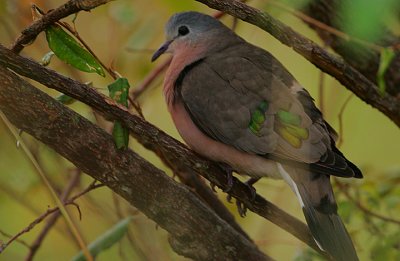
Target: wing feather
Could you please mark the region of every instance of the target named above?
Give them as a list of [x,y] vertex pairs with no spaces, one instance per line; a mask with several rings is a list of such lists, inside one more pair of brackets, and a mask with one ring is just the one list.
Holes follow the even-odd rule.
[[[246,152],[260,155],[271,156],[275,159],[281,159],[285,161],[292,161],[307,165],[313,165],[315,171],[329,169],[333,175],[344,176],[355,176],[355,171],[341,153],[337,153],[334,144],[336,134],[330,126],[323,120],[321,112],[316,108],[308,92],[298,87],[299,85],[286,69],[271,55],[266,51],[246,43],[242,43],[240,47],[236,46],[230,47],[219,53],[203,59],[186,72],[175,89],[181,92],[177,95],[181,98],[193,121],[201,130],[214,139]],[[300,141],[295,139],[296,143],[290,142],[279,132],[280,124],[277,114],[280,109],[300,117],[299,127],[307,131],[307,138],[302,139],[299,146],[293,146]],[[255,113],[259,113],[260,104],[266,104],[267,107],[261,116],[257,118],[256,133],[248,127],[254,119]]]

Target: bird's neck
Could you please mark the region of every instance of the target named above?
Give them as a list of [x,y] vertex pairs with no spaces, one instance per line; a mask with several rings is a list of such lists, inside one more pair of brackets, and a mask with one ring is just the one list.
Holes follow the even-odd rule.
[[163,90],[166,101],[168,106],[173,106],[174,96],[176,95],[174,89],[176,81],[180,74],[184,69],[187,66],[205,57],[205,53],[206,49],[199,46],[191,46],[188,45],[184,46],[178,46],[177,50],[174,54],[164,79],[164,86]]

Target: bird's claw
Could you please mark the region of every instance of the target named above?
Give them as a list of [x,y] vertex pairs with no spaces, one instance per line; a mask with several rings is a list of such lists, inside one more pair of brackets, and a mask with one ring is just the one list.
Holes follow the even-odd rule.
[[237,199],[236,200],[236,204],[238,211],[238,212],[241,217],[245,217],[246,216],[247,208],[243,202]]
[[227,184],[225,189],[223,189],[223,192],[227,193],[232,189],[233,185],[233,178],[232,171],[227,171]]
[[244,183],[249,189],[251,194],[251,201],[252,203],[255,199],[257,194],[256,191],[256,190],[253,185],[254,184],[261,178],[251,178]]
[[[241,201],[237,199],[236,198],[236,202],[235,203],[237,207],[239,215],[242,217],[246,216],[247,208],[242,201]],[[232,196],[228,194],[226,198],[229,203],[232,203]]]

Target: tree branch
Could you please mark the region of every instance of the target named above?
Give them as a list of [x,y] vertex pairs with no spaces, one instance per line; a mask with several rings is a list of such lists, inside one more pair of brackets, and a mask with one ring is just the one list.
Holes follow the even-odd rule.
[[[57,90],[85,103],[100,112],[107,117],[113,119],[117,119],[130,129],[130,133],[142,144],[148,149],[153,151],[169,163],[182,171],[195,172],[223,189],[227,189],[227,174],[216,164],[199,156],[188,149],[182,144],[154,126],[137,116],[130,114],[125,108],[120,106],[113,101],[88,86],[61,75],[31,60],[22,57],[12,52],[6,48],[0,45],[0,65],[13,70],[19,74],[35,80],[49,87]],[[307,244],[320,253],[323,254],[315,243],[306,225],[297,219],[286,213],[257,194],[255,201],[252,201],[252,196],[246,185],[235,178],[229,194],[243,202],[248,209],[271,221]]]
[[51,11],[40,19],[36,20],[33,24],[22,31],[20,35],[11,47],[11,50],[17,53],[19,53],[25,46],[30,44],[36,38],[38,34],[44,30],[50,25],[70,15],[78,12],[83,10],[85,11],[89,11],[94,8],[112,1],[113,0],[71,0],[59,7]]
[[40,91],[4,67],[0,65],[0,108],[3,112],[14,125],[35,137],[75,164],[78,168],[104,184],[135,206],[169,232],[171,236],[170,243],[177,253],[199,260],[272,260],[261,253],[255,245],[240,234],[218,216],[183,185],[176,183],[161,171],[130,150],[117,150],[111,136],[101,129],[44,93]]
[[324,72],[334,77],[343,85],[364,101],[379,110],[392,120],[396,124],[400,127],[400,98],[393,97],[388,94],[381,95],[376,85],[370,81],[363,75],[351,66],[343,61],[339,58],[327,52],[315,43],[301,35],[268,14],[235,0],[195,0],[205,4],[210,7],[227,13],[249,23],[253,24],[269,33],[284,44],[292,48]]

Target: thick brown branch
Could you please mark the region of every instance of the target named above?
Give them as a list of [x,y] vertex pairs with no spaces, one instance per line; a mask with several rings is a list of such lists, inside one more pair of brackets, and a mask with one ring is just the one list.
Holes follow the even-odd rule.
[[335,56],[327,52],[321,47],[310,40],[304,37],[268,14],[235,0],[195,0],[205,4],[212,8],[225,12],[242,20],[255,25],[269,33],[284,44],[292,48],[324,72],[336,78],[338,81],[364,101],[382,112],[400,127],[400,98],[393,97],[388,94],[381,96],[376,85],[370,81],[363,75],[351,66]]
[[218,216],[183,185],[175,182],[164,173],[130,150],[117,150],[111,136],[101,129],[28,83],[4,67],[0,65],[0,108],[13,124],[49,146],[76,165],[81,170],[99,180],[155,221],[171,234],[171,243],[176,252],[196,260],[272,260],[261,253],[255,245],[240,234]]
[[71,0],[63,5],[51,11],[40,19],[36,21],[30,26],[22,31],[21,34],[14,43],[11,48],[14,52],[19,53],[23,48],[34,40],[40,32],[41,32],[50,25],[70,15],[78,12],[82,10],[88,11],[98,6],[108,3],[113,0]]
[[[182,171],[195,172],[202,176],[223,189],[227,189],[227,174],[214,163],[200,157],[188,149],[182,144],[154,126],[137,116],[130,114],[125,108],[118,106],[115,102],[100,94],[88,86],[61,75],[30,60],[17,55],[6,48],[0,45],[0,65],[4,66],[13,70],[19,74],[35,80],[49,87],[62,92],[87,104],[103,114],[107,117],[121,121],[130,131],[135,138],[147,148],[162,156],[166,160]],[[253,203],[252,196],[247,186],[234,178],[233,188],[230,190],[230,194],[244,203],[247,208],[265,218],[284,229],[313,248],[321,253],[318,247],[312,237],[306,225],[297,219],[291,216],[258,195]]]

